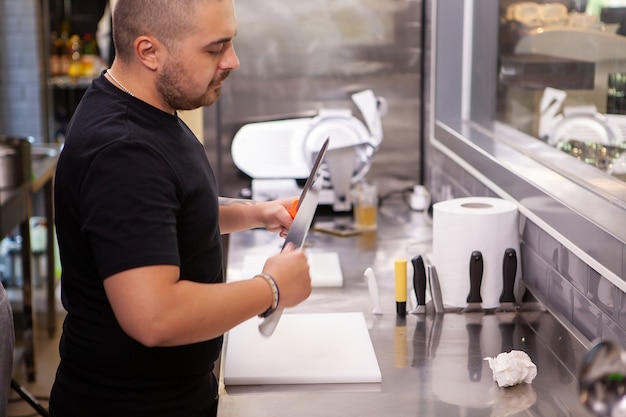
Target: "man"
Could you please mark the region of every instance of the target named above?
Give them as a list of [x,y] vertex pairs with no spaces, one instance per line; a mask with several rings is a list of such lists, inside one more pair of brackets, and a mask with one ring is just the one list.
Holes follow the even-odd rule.
[[232,45],[237,31],[233,0],[119,0],[112,16],[116,56],[111,68],[94,81],[74,114],[58,164],[55,186],[56,223],[62,267],[62,300],[67,312],[60,344],[61,359],[50,400],[51,415],[59,417],[88,416],[206,416],[215,415],[217,386],[211,369],[220,352],[224,332],[255,315],[270,314],[272,308],[293,306],[307,298],[311,290],[308,262],[302,251],[289,248],[268,259],[261,275],[240,282],[223,283],[221,234],[260,226],[285,235],[292,221],[287,209],[292,201],[262,202],[221,199],[216,194],[216,182],[201,144],[178,117],[175,111],[213,104],[228,73],[240,66]]

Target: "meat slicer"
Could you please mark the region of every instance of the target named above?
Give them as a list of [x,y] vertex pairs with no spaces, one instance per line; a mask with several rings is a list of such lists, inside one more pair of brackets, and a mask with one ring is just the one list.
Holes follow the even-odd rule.
[[618,114],[605,114],[599,113],[594,105],[585,105],[567,106],[563,105],[567,95],[565,91],[547,87],[544,91],[540,103],[540,117],[538,127],[538,136],[549,144],[622,180],[626,180],[626,124],[626,115]]
[[541,98],[539,111],[540,115],[538,130],[538,136],[552,146],[557,146],[561,143],[576,139],[606,145],[618,145],[626,141],[626,119],[622,115],[600,114],[594,105],[584,105],[568,106],[564,105],[567,95],[565,91],[553,88],[547,86]]
[[300,195],[301,187],[299,180],[306,179],[322,142],[329,137],[331,141],[319,174],[324,177],[324,183],[320,196],[319,204],[332,206],[333,210],[337,212],[352,210],[352,186],[362,180],[370,168],[372,159],[383,138],[381,119],[387,109],[385,100],[381,97],[376,97],[370,89],[353,94],[351,97],[362,116],[363,121],[353,115],[349,108],[321,109],[315,117],[299,118],[258,122],[246,124],[236,132],[231,145],[231,154],[236,167],[251,178],[252,198],[260,201]]

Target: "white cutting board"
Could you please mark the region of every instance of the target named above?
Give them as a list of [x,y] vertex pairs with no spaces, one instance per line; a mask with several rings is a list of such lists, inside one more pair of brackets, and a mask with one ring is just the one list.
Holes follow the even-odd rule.
[[224,381],[226,385],[296,384],[349,383],[374,383],[381,382],[381,373],[363,314],[359,312],[351,313],[295,314],[284,314],[272,336],[268,337],[262,336],[258,329],[259,320],[255,318],[245,322],[230,331],[226,343],[224,365]]
[[[341,287],[343,283],[343,278],[339,258],[337,252],[309,252],[307,256],[310,268],[311,284],[314,287]],[[244,256],[243,265],[241,272],[238,278],[233,278],[241,280],[250,278],[262,271],[264,265],[268,257],[275,253],[269,254],[248,254]]]

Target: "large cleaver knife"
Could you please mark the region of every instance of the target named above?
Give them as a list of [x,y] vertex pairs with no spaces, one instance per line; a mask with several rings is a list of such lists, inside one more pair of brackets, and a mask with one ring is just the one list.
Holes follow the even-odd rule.
[[[293,243],[295,248],[302,248],[314,217],[315,212],[318,204],[320,192],[322,187],[323,179],[319,173],[319,168],[327,150],[330,138],[327,138],[324,142],[313,165],[309,176],[306,181],[296,206],[295,216],[284,243],[283,248],[289,243]],[[259,325],[259,332],[265,336],[271,336],[273,333],[281,317],[283,309],[279,308],[275,312],[264,319]]]

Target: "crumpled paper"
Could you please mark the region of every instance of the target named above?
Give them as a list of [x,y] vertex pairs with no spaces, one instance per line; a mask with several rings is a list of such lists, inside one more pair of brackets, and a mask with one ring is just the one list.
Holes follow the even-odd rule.
[[524,382],[529,384],[533,381],[537,374],[537,368],[530,358],[525,352],[516,350],[511,351],[498,354],[495,358],[487,357],[483,359],[488,361],[493,374],[493,380],[497,382],[499,387],[509,387]]

